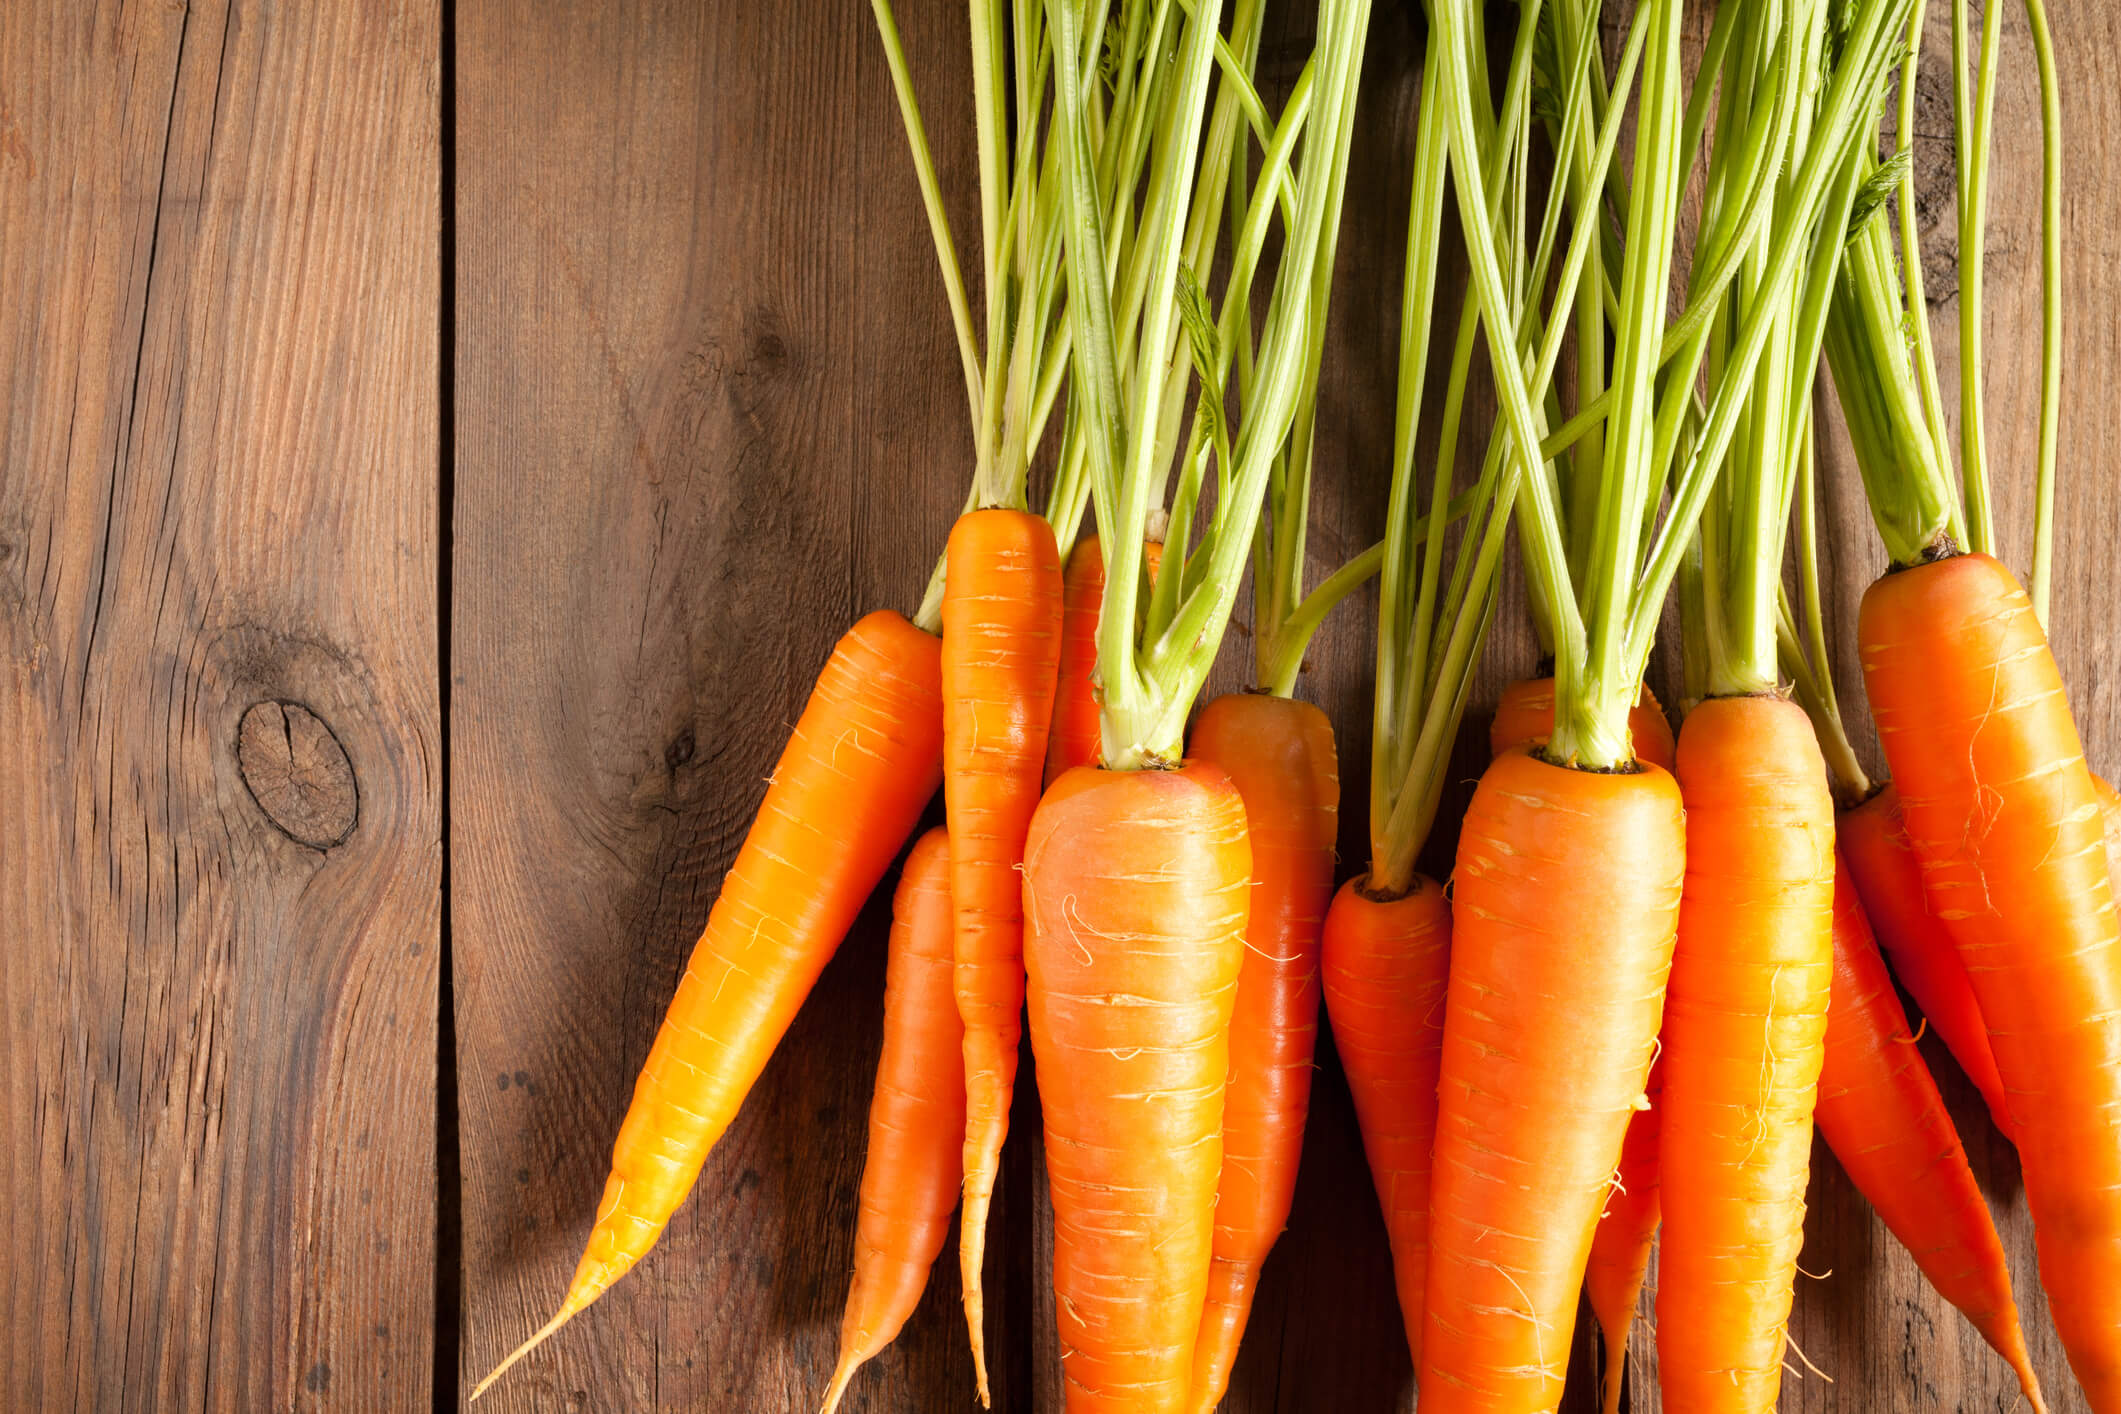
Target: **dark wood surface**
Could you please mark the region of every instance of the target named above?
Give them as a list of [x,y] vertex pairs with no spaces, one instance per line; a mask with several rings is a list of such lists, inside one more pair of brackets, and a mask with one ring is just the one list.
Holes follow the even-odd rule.
[[[850,3],[83,3],[31,0],[0,17],[0,1111],[0,1408],[128,1410],[448,1407],[556,1302],[580,1247],[635,1070],[815,670],[844,624],[871,606],[912,606],[961,495],[970,453],[954,345],[868,8]],[[499,1410],[809,1410],[832,1362],[879,1025],[884,915],[868,910],[653,1256],[481,1404]],[[2121,520],[2112,310],[2121,262],[2121,104],[2109,81],[2121,13],[2091,5],[2056,15],[2071,128],[2065,275],[2070,313],[2055,641],[2096,765],[2121,766],[2121,608],[2103,564]],[[1227,1409],[1248,1414],[1411,1410],[1411,1379],[1350,1100],[1325,1050],[1292,1226],[1269,1265]],[[1374,536],[1381,507],[1418,39],[1408,6],[1382,5],[1373,32],[1331,339],[1313,563],[1320,572]],[[1785,1383],[1785,1410],[2006,1411],[2014,1395],[2000,1364],[1931,1292],[1821,1149],[1793,1335],[1826,1374]],[[2036,112],[2023,19],[2008,12],[1988,281],[1992,451],[2010,557],[2027,555],[2037,367]],[[997,1206],[989,1283],[997,1410],[1058,1411],[1033,1094],[1024,1086]],[[849,1410],[974,1408],[949,1261],[902,1339],[857,1382]],[[2053,1407],[2080,1410],[2046,1317],[2013,1158],[1946,1057],[1925,1041],[2001,1226]],[[900,17],[960,231],[976,227],[961,8],[904,3]],[[1331,710],[1343,744],[1344,860],[1361,859],[1370,614],[1355,602],[1322,635],[1301,691]],[[1881,556],[1837,451],[1830,581],[1842,634]],[[1474,710],[1533,657],[1515,597],[1505,606]],[[1265,83],[1286,85],[1304,53],[1296,19],[1268,45]],[[1955,292],[1932,287],[1946,381],[1954,376]],[[1476,720],[1455,771],[1460,796],[1480,764]]]

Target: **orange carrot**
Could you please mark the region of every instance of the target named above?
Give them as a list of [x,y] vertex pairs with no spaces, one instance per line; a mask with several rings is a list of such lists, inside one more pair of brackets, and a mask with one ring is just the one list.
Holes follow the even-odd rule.
[[[1621,1157],[1604,1210],[1595,1229],[1586,1269],[1585,1289],[1603,1335],[1607,1366],[1603,1378],[1605,1414],[1618,1414],[1629,1334],[1646,1276],[1660,1216],[1658,1166],[1661,1074],[1654,1065],[1644,1091],[1649,1104],[1631,1117]],[[1491,753],[1546,741],[1553,729],[1555,680],[1549,677],[1512,682],[1502,693],[1490,731]],[[1632,745],[1639,759],[1668,770],[1673,766],[1675,743],[1669,722],[1654,693],[1645,684],[1628,718]]]
[[836,1411],[855,1372],[894,1340],[917,1305],[945,1241],[959,1192],[964,1115],[962,1032],[955,999],[948,831],[937,826],[913,845],[894,898],[884,1005],[884,1036],[869,1119],[868,1150],[861,1185],[854,1274],[842,1322],[838,1363],[824,1401],[824,1414]]
[[1808,719],[1794,703],[1770,696],[1710,698],[1691,712],[1680,732],[1676,772],[1686,805],[1686,890],[1665,1015],[1665,1081],[1660,1161],[1664,1235],[1657,1298],[1657,1339],[1662,1389],[1669,1407],[1705,1414],[1773,1410],[1779,1386],[1803,1218],[1812,1126],[1832,978],[1833,812],[1823,761]]
[[[1044,775],[1047,786],[1072,767],[1099,765],[1102,755],[1101,729],[1095,682],[1097,630],[1104,586],[1104,566],[1098,540],[1093,536],[1080,540],[1069,554],[1063,576],[1061,649]],[[1163,543],[1152,540],[1144,542],[1145,571],[1152,580],[1159,567]]]
[[1431,1197],[1430,1252],[1418,1378],[1424,1414],[1552,1409],[1558,1400],[1592,1236],[1651,1064],[1677,920],[1686,849],[1680,795],[1672,776],[1653,764],[1618,773],[1569,769],[1515,749],[1495,759],[1484,774],[1462,826],[1453,891],[1451,956]]
[[1251,864],[1243,802],[1220,768],[1195,761],[1175,770],[1106,771],[1077,767],[1054,784],[1039,807],[1026,849],[1024,890],[1030,1025],[1042,1101],[1054,1223],[1053,1273],[1068,1414],[1177,1414],[1185,1409],[1211,1263],[1229,1052],[1228,1034],[1244,949]]
[[1865,802],[1839,816],[1838,831],[1845,866],[1893,972],[1984,1099],[1999,1132],[2010,1135],[2003,1083],[1971,980],[1945,923],[1930,910],[1917,860],[1903,820],[1898,792],[1889,783]]
[[1871,704],[1933,910],[1946,922],[1972,980],[2002,1076],[2054,1321],[2091,1408],[2101,1414],[2121,1410],[2121,1016],[2121,950],[2100,806],[2055,662],[2027,596],[2007,568],[1986,555],[1960,555],[1890,573],[1867,590],[1859,618],[1860,643]]
[[2110,874],[2121,872],[2121,792],[2104,778],[2095,774],[2092,778],[2101,803],[2103,825]]
[[880,611],[861,619],[836,645],[775,769],[759,811],[721,890],[636,1084],[589,1241],[558,1312],[474,1388],[473,1397],[597,1298],[649,1251],[738,1109],[817,978],[933,795],[942,769],[939,643],[895,613]]
[[1833,920],[1833,983],[1816,1110],[1818,1128],[1849,1176],[1940,1294],[1965,1313],[1984,1338],[2010,1363],[2035,1413],[2046,1409],[2024,1343],[2000,1240],[1949,1115],[1918,1049],[1846,868],[1836,875]]
[[1025,511],[987,508],[962,515],[949,538],[945,575],[942,658],[945,796],[951,842],[957,1000],[964,1027],[964,1063],[967,1100],[960,1258],[964,1305],[982,1405],[989,1402],[983,1331],[982,1273],[986,1222],[1006,1132],[1018,1056],[1024,990],[1022,886],[1019,873],[1027,830],[1039,799],[1060,647],[1061,585],[1057,551],[1049,523]]
[[[1491,754],[1498,755],[1514,746],[1543,744],[1553,732],[1555,679],[1543,677],[1512,682],[1501,694],[1490,730]],[[1669,769],[1673,759],[1674,739],[1670,724],[1655,694],[1645,684],[1628,720],[1634,752],[1640,759]]]
[[1324,993],[1335,1042],[1355,1103],[1366,1156],[1385,1221],[1403,1321],[1415,1364],[1420,1363],[1429,1244],[1431,1172],[1446,993],[1450,967],[1451,906],[1443,888],[1433,880],[1417,877],[1412,891],[1388,900],[1367,893],[1367,875],[1342,885],[1326,915],[1322,949]]
[[1248,823],[1252,860],[1249,919],[1232,1023],[1221,1170],[1216,1197],[1213,1259],[1192,1379],[1191,1409],[1204,1414],[1221,1402],[1249,1315],[1260,1268],[1285,1226],[1291,1206],[1308,1110],[1319,1001],[1320,932],[1332,890],[1339,791],[1337,760],[1331,724],[1317,707],[1288,698],[1245,692],[1218,697],[1201,712],[1191,740],[1192,758],[1222,768],[1240,795]]

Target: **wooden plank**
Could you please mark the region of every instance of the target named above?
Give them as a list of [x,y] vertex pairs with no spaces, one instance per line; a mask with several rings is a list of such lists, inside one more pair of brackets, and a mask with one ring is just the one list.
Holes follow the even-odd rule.
[[[453,843],[463,1126],[466,1381],[481,1375],[558,1301],[586,1233],[634,1075],[813,676],[842,628],[869,607],[913,607],[963,491],[969,438],[939,286],[877,42],[865,12],[827,5],[523,7],[473,0],[459,6],[459,278]],[[880,1016],[884,898],[856,928],[654,1256],[488,1398],[497,1407],[805,1409],[823,1392],[844,1299]],[[949,1407],[974,1385],[947,1270],[914,1325],[849,1399],[849,1410]],[[947,86],[930,82],[955,182],[970,159],[970,132]],[[997,1350],[1022,1345],[1016,1296],[998,1282]],[[999,1360],[997,1408],[1023,1411],[1020,1375]],[[947,20],[908,9],[908,29],[923,39]],[[1005,1196],[998,1230],[1023,1225]]]
[[35,3],[0,7],[0,349],[7,413],[0,435],[0,842],[0,1253],[0,1404],[11,1409],[413,1409],[429,1401],[433,1341],[435,1015],[441,858],[436,650],[438,12],[413,0],[285,6],[204,0],[191,5]]

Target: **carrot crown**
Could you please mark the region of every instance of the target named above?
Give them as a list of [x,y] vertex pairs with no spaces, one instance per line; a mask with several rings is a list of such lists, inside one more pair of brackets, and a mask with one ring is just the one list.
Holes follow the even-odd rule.
[[[1549,611],[1557,677],[1555,728],[1548,758],[1565,765],[1609,770],[1632,760],[1626,729],[1665,599],[1737,431],[1750,384],[1775,331],[1833,179],[1843,166],[1854,131],[1874,100],[1909,0],[1868,0],[1831,11],[1846,24],[1822,55],[1806,48],[1817,4],[1719,6],[1706,62],[1689,95],[1680,62],[1680,0],[1650,0],[1637,15],[1646,32],[1632,179],[1622,219],[1626,237],[1613,318],[1613,348],[1608,386],[1542,452],[1569,445],[1602,418],[1602,452],[1588,487],[1578,458],[1569,495],[1582,539],[1573,566],[1559,508],[1562,492],[1545,471],[1527,478],[1522,516],[1527,571]],[[1695,239],[1685,312],[1673,322],[1666,308],[1691,136],[1702,131],[1724,60],[1734,45],[1761,56],[1765,81],[1735,107],[1746,121],[1726,128],[1712,156],[1704,221]],[[1496,360],[1505,420],[1516,448],[1542,446],[1529,390],[1514,360]],[[1723,295],[1757,251],[1748,307],[1697,391]],[[1493,347],[1515,343],[1514,321],[1496,276],[1475,255],[1474,282]],[[1801,96],[1820,94],[1810,126],[1798,123]]]
[[[1111,146],[1127,137],[1100,116],[1084,0],[1046,0],[1057,59],[1054,106],[1072,358],[1070,417],[1083,437],[1090,490],[1109,560],[1097,645],[1105,763],[1121,770],[1178,760],[1186,715],[1205,680],[1233,605],[1269,479],[1292,429],[1312,347],[1321,254],[1329,266],[1369,7],[1365,0],[1330,0],[1320,8],[1317,50],[1280,118],[1272,127],[1236,56],[1219,40],[1220,0],[1156,7],[1174,42],[1152,60],[1170,69],[1166,101],[1153,120],[1143,202],[1133,227],[1109,217],[1098,178]],[[1262,136],[1264,158],[1237,229],[1221,314],[1214,314],[1202,284],[1212,241],[1199,245],[1200,262],[1187,261],[1190,233],[1209,228],[1221,196],[1204,197],[1197,180],[1210,76],[1221,63],[1222,91]],[[1145,596],[1142,540],[1167,491],[1185,398],[1186,362],[1168,352],[1182,331],[1199,385],[1193,436],[1179,462],[1161,571]],[[1276,210],[1283,213],[1284,240],[1257,347],[1253,347],[1248,297]],[[1249,371],[1235,437],[1231,436],[1223,385],[1233,360]],[[1115,258],[1115,239],[1139,253],[1131,272]],[[1129,340],[1125,324],[1138,309],[1139,329]]]
[[[1894,565],[1907,565],[1965,548],[1994,555],[1997,542],[1989,485],[1983,379],[1983,276],[1988,172],[1999,61],[2000,6],[1989,6],[1984,15],[1976,80],[1966,7],[1952,0],[1953,130],[1959,273],[1960,431],[1956,481],[1928,323],[1913,174],[1914,98],[1927,0],[1918,0],[1908,23],[1905,57],[1901,63],[1893,156],[1882,165],[1866,144],[1866,179],[1892,194],[1898,205],[1898,260],[1887,222],[1873,221],[1856,235],[1832,307],[1825,350],[1876,523]],[[2026,0],[2042,99],[2042,392],[2031,593],[2043,622],[2048,606],[2060,383],[2060,108],[2052,40],[2042,0]]]
[[[871,0],[923,198],[960,353],[974,438],[975,472],[965,507],[1026,506],[1030,462],[1045,439],[1068,364],[1070,335],[1061,265],[1062,194],[1052,125],[1055,47],[1040,0],[970,0],[969,9],[981,211],[980,276],[985,302],[985,334],[978,333],[915,90],[889,0]],[[1180,18],[1164,7],[1124,6],[1115,14],[1100,6],[1081,55],[1085,68],[1110,82],[1089,84],[1102,141],[1093,182],[1096,204],[1115,235],[1106,252],[1117,287],[1121,346],[1139,336],[1150,261],[1122,214],[1137,197],[1164,143]],[[1182,240],[1187,267],[1203,270],[1213,255],[1234,143],[1247,114],[1238,93],[1225,89],[1198,162],[1201,190]],[[1075,418],[1066,421],[1046,515],[1062,548],[1072,543],[1087,502],[1086,446]],[[1240,74],[1257,53],[1263,0],[1239,0],[1223,55]],[[938,562],[915,621],[932,632],[939,627],[943,567]]]

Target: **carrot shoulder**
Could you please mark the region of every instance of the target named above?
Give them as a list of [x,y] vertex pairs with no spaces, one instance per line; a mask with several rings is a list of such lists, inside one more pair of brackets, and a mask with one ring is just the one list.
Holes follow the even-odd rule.
[[1332,890],[1339,790],[1337,760],[1331,724],[1317,706],[1287,698],[1243,692],[1219,697],[1203,709],[1192,736],[1191,755],[1226,772],[1245,806],[1253,862],[1249,918],[1231,1028],[1222,1163],[1215,1206],[1214,1255],[1193,1376],[1192,1408],[1211,1412],[1222,1399],[1248,1318],[1260,1269],[1288,1220],[1303,1142],[1318,1022],[1320,934]]
[[612,1168],[584,1254],[555,1316],[480,1383],[473,1395],[597,1298],[650,1251],[869,895],[889,866],[937,787],[942,755],[939,642],[894,613],[880,611],[862,618],[835,645],[773,773],[763,802],[709,916],[638,1080],[615,1146]]
[[1350,881],[1337,892],[1326,916],[1322,952],[1324,994],[1335,1043],[1355,1103],[1364,1149],[1385,1222],[1403,1321],[1414,1362],[1420,1365],[1429,1256],[1429,1210],[1445,1005],[1450,966],[1451,904],[1440,884],[1418,876],[1408,894],[1385,900],[1366,893],[1367,876]]
[[1251,860],[1242,801],[1219,768],[1194,762],[1178,770],[1113,772],[1077,767],[1054,784],[1039,807],[1026,848],[1024,885],[1030,1028],[1039,1080],[1054,1221],[1053,1274],[1066,1409],[1072,1414],[1183,1414],[1211,1264],[1232,1014],[1247,920]]
[[962,1028],[956,1009],[949,850],[946,830],[937,826],[916,842],[907,859],[894,900],[884,1003],[884,1033],[870,1115],[855,1242],[855,1268],[842,1322],[838,1363],[824,1402],[825,1414],[836,1410],[854,1373],[895,1339],[921,1299],[931,1268],[945,1244],[960,1185],[964,1108]]
[[1962,1311],[1993,1348],[2011,1364],[2035,1412],[2045,1408],[2027,1353],[2001,1244],[1954,1126],[1914,1039],[1846,869],[1836,875],[1833,923],[1833,983],[1816,1111],[1818,1128],[1848,1175],[1941,1295]]
[[2007,569],[1989,556],[1964,555],[1891,573],[1871,586],[1860,609],[1859,634],[1869,698],[1934,910],[1947,922],[1973,982],[2003,1080],[2054,1322],[2093,1411],[2121,1411],[2121,948],[2098,796],[2054,660],[2029,600]]
[[986,1222],[1006,1133],[1018,1057],[1024,990],[1021,867],[1026,834],[1038,802],[1056,679],[1060,632],[1060,571],[1053,533],[1045,520],[1026,511],[991,509],[967,513],[954,525],[947,548],[942,655],[945,796],[951,841],[957,1001],[964,1028],[964,1067],[967,1102],[960,1257],[964,1304],[982,1404],[989,1398],[983,1334],[982,1274]]
[[1440,1079],[1422,1346],[1417,1375],[1424,1414],[1551,1410],[1558,1401],[1591,1239],[1651,1064],[1676,925],[1686,849],[1679,792],[1671,776],[1653,765],[1615,774],[1567,769],[1514,750],[1487,767],[1463,823],[1453,887],[1451,963]]
[[1665,1017],[1665,1081],[1660,1159],[1663,1223],[1657,1304],[1658,1372],[1667,1405],[1696,1414],[1758,1414],[1776,1406],[1802,1228],[1812,1129],[1832,977],[1833,806],[1819,749],[1804,712],[1786,699],[1747,696],[1710,699],[1693,709],[1679,735],[1677,773],[1686,808],[1686,886]]

